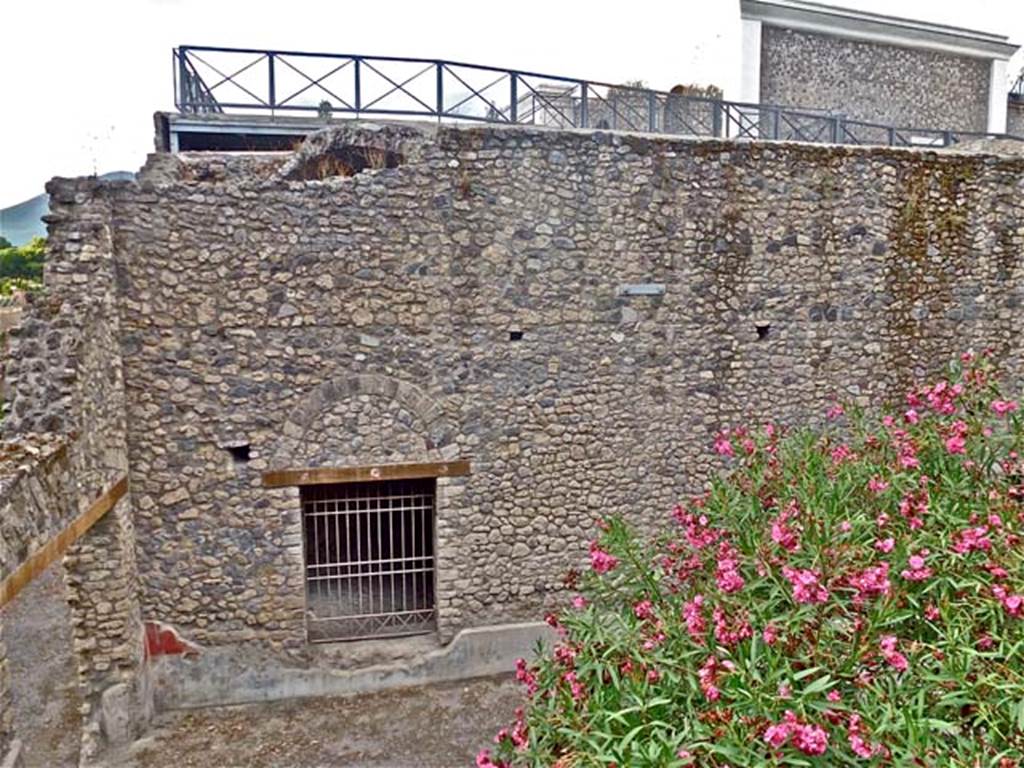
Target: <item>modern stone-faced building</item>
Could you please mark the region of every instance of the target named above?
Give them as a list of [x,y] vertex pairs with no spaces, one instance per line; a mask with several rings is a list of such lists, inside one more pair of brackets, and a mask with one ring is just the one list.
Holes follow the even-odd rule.
[[855,120],[912,128],[936,128],[959,131],[1001,133],[1007,132],[1007,63],[1017,49],[1006,36],[870,13],[798,0],[742,0],[743,78],[741,100],[822,110]]

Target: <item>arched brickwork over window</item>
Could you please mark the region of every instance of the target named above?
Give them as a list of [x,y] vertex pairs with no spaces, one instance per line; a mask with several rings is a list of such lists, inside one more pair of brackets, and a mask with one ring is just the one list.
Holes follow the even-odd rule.
[[456,437],[453,421],[441,403],[413,384],[389,376],[366,374],[334,378],[324,382],[306,396],[292,412],[282,428],[280,440],[272,455],[270,468],[340,466],[440,460],[447,457],[444,450]]

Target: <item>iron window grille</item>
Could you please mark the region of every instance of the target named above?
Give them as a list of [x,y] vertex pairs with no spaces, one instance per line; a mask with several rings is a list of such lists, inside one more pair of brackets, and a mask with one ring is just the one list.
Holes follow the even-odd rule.
[[310,643],[402,636],[432,632],[436,628],[434,523],[436,507],[436,479],[423,479],[302,486],[301,491],[303,518],[307,608],[307,633]]

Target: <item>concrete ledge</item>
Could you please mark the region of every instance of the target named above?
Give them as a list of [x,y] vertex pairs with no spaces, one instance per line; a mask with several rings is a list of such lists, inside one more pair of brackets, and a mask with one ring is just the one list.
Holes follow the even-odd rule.
[[279,658],[264,651],[238,646],[207,648],[196,658],[161,657],[154,661],[150,672],[158,710],[253,703],[293,698],[338,696],[513,672],[515,658],[531,657],[538,641],[551,645],[554,633],[546,624],[538,622],[488,626],[463,630],[448,645],[405,662],[379,664],[352,670],[289,667]]

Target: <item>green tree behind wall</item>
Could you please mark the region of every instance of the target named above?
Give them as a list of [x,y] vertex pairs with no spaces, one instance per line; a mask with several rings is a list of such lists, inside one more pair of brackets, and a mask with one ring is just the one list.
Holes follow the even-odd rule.
[[46,239],[42,237],[36,237],[23,246],[13,246],[7,241],[0,238],[0,281],[15,278],[37,281],[42,279],[44,257],[45,255]]

